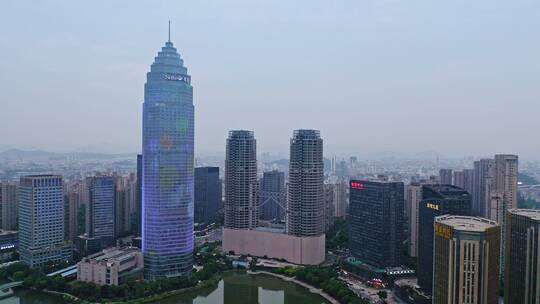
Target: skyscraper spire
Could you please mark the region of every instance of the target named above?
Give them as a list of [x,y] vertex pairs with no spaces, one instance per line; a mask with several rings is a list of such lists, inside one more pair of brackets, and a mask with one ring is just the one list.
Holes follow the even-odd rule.
[[170,37],[170,28],[171,22],[169,19],[168,26],[168,42],[171,42]]

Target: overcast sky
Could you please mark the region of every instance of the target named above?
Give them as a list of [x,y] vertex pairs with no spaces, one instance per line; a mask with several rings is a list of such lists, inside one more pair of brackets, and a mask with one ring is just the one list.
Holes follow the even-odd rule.
[[0,147],[36,148],[57,151],[83,150],[109,152],[135,152],[140,150],[143,90],[146,74],[153,59],[167,38],[167,20],[172,20],[172,40],[179,49],[192,77],[196,115],[196,154],[223,150],[228,129],[254,129],[259,151],[287,153],[292,129],[313,128],[321,130],[327,154],[410,153],[433,151],[449,156],[515,153],[527,158],[540,158],[540,1],[536,0],[400,0],[334,0],[110,1],[6,1],[0,1]]

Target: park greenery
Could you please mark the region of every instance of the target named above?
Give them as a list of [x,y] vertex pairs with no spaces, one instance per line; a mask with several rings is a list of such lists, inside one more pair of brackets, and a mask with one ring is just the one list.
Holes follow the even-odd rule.
[[348,222],[343,219],[336,219],[333,225],[330,229],[326,235],[326,246],[327,250],[342,250],[348,248],[348,241],[349,233]]
[[518,196],[518,208],[527,209],[540,209],[540,202],[537,201],[532,199],[528,199],[524,198],[520,193]]
[[0,269],[0,280],[5,281],[23,281],[23,287],[33,289],[66,293],[90,302],[110,302],[115,301],[122,302],[149,297],[176,290],[196,287],[201,284],[214,278],[219,277],[221,273],[232,268],[230,262],[213,249],[202,252],[198,251],[195,255],[195,263],[202,265],[202,269],[193,272],[189,278],[181,277],[164,279],[150,282],[142,280],[131,280],[116,286],[105,285],[101,286],[92,283],[73,280],[69,280],[60,276],[47,276],[43,269],[31,269],[26,265],[22,263],[17,263]]
[[519,175],[518,178],[519,182],[520,182],[524,185],[535,185],[540,184],[535,178],[531,176],[521,172],[519,172],[518,175]]
[[[101,286],[92,283],[66,279],[60,276],[46,276],[53,269],[49,268],[43,269],[31,269],[23,263],[17,263],[0,269],[0,281],[23,281],[23,287],[32,289],[59,292],[71,295],[88,302],[126,302],[141,303],[154,300],[161,297],[166,297],[185,290],[207,286],[218,281],[222,273],[232,269],[231,262],[220,252],[216,245],[208,245],[197,250],[194,255],[194,261],[200,270],[194,271],[189,278],[182,277],[159,280],[150,282],[142,280],[131,280],[116,286],[105,285]],[[337,271],[331,267],[286,267],[272,270],[276,273],[292,277],[322,290],[343,304],[365,304],[370,302],[360,298],[352,292],[344,282],[338,279]],[[251,267],[255,268],[256,260],[253,260]]]
[[299,267],[297,268],[289,267],[274,269],[273,272],[295,278],[298,280],[306,283],[322,290],[333,297],[341,303],[344,304],[365,304],[370,303],[366,300],[360,298],[352,292],[344,282],[338,279],[337,273],[335,269],[331,267]]

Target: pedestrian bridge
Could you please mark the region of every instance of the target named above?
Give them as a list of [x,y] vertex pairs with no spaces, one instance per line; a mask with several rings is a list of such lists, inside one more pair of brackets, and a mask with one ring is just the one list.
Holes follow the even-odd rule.
[[0,286],[0,299],[3,299],[9,297],[13,294],[12,288],[15,287],[19,286],[23,284],[23,281],[17,281],[15,282],[11,282],[1,285]]
[[77,271],[77,265],[73,265],[48,274],[46,275],[50,277],[57,275],[59,275],[63,277],[70,277],[75,275],[76,277]]

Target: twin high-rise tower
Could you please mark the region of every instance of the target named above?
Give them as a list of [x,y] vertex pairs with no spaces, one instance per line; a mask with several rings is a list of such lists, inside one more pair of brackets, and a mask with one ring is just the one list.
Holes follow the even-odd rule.
[[[260,192],[257,176],[256,141],[252,131],[236,130],[228,132],[225,167],[225,223],[223,231],[223,251],[255,256],[265,256],[278,259],[284,259],[295,264],[310,265],[318,265],[324,261],[325,257],[323,161],[323,141],[318,130],[296,130],[291,138],[288,192],[288,202],[285,203],[285,191],[284,174],[276,171],[265,172]],[[272,220],[285,216],[286,228],[277,223],[272,227],[259,227],[259,212],[261,205],[269,208],[263,208],[263,219]]]
[[[324,200],[323,177],[323,141],[320,136],[320,132],[316,130],[295,130],[290,143],[290,162],[287,213],[287,233],[294,236],[303,237],[319,236],[324,234]],[[258,225],[260,203],[257,174],[256,141],[252,131],[240,130],[229,131],[229,136],[227,140],[225,168],[225,228],[234,229],[255,229]]]
[[225,169],[225,203],[224,207],[225,211],[225,228],[236,229],[255,229],[258,224],[259,215],[257,170],[256,143],[253,132],[245,130],[235,130],[229,132],[229,136],[227,139]]
[[323,182],[324,176],[323,169],[323,141],[320,136],[320,132],[316,130],[304,130],[295,130],[290,142],[289,188],[287,229],[288,234],[301,237],[310,236],[318,236],[324,234],[324,193]]
[[193,236],[194,138],[194,119],[193,90],[190,77],[177,50],[169,39],[158,54],[147,76],[144,93],[143,116],[142,192],[142,246],[145,267],[145,278],[149,280],[185,275],[189,274],[192,268]]

